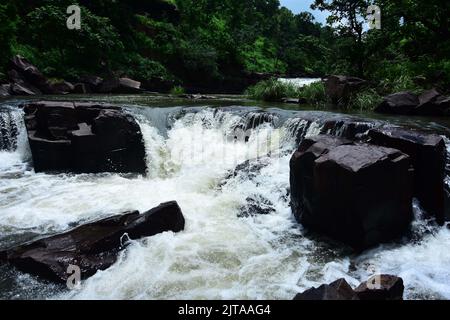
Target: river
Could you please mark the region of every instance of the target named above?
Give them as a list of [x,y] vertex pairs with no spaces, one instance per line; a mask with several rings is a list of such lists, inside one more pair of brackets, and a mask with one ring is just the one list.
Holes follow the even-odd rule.
[[[362,124],[386,122],[420,128],[450,136],[450,126],[446,120],[427,118],[382,117],[371,114],[338,114],[290,105],[262,104],[239,97],[221,96],[216,100],[195,101],[155,95],[142,96],[66,96],[61,99],[108,101],[122,106],[139,122],[145,142],[148,171],[147,177],[115,174],[47,174],[34,172],[21,112],[18,106],[24,98],[0,102],[1,149],[0,154],[0,250],[31,239],[63,231],[76,225],[129,210],[146,211],[165,201],[177,200],[186,219],[186,230],[177,234],[168,232],[131,243],[112,267],[95,275],[82,283],[81,289],[70,291],[63,286],[53,285],[4,265],[0,267],[0,298],[5,299],[291,299],[302,290],[344,277],[354,287],[376,272],[395,274],[405,279],[405,299],[450,299],[450,230],[423,219],[418,204],[414,204],[416,217],[410,237],[399,242],[380,246],[356,256],[349,249],[307,233],[294,219],[289,206],[289,160],[301,137],[323,132],[322,120],[337,117],[344,120],[340,128],[330,128],[338,135],[346,131],[345,120],[357,117]],[[255,128],[244,138],[236,138],[235,129],[239,125]],[[245,170],[235,170],[236,166],[249,160]]]

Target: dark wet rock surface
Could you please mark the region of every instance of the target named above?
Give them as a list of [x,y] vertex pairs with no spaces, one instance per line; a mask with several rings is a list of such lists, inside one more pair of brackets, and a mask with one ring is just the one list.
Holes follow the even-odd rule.
[[41,239],[31,243],[0,252],[0,260],[15,266],[18,270],[35,275],[54,282],[64,282],[69,278],[68,267],[73,266],[79,267],[81,271],[81,279],[85,279],[93,275],[99,270],[104,270],[114,264],[121,249],[125,247],[128,240],[135,240],[150,236],[167,231],[178,232],[184,230],[185,221],[181,210],[176,202],[168,202],[141,214],[137,211],[125,213],[80,226],[65,233]]
[[33,159],[34,167],[36,172],[66,171],[80,173],[116,172],[123,173],[137,173],[146,174],[145,151],[141,130],[139,126],[133,117],[114,106],[91,103],[43,101],[24,104],[26,126]]

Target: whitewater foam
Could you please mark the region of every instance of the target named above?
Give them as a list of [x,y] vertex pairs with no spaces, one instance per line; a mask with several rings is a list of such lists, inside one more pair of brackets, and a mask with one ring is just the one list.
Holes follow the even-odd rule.
[[[293,217],[289,205],[289,160],[296,143],[292,120],[276,127],[272,122],[262,123],[252,132],[248,140],[236,139],[235,130],[245,115],[205,108],[200,111],[187,113],[174,119],[167,131],[160,129],[168,114],[149,117],[141,112],[136,117],[144,136],[148,168],[148,177],[112,174],[54,175],[33,172],[25,139],[24,144],[14,152],[0,152],[0,175],[7,177],[0,179],[0,234],[10,237],[22,232],[41,234],[59,232],[75,225],[129,210],[145,211],[165,201],[177,200],[186,219],[186,230],[176,234],[168,232],[131,243],[112,267],[95,275],[83,283],[80,291],[64,291],[55,295],[47,294],[46,298],[95,299],[291,299],[297,292],[344,277],[354,286],[372,274],[374,269],[403,276],[407,288],[406,297],[450,298],[450,276],[446,270],[450,259],[447,246],[450,241],[450,232],[446,229],[417,230],[426,235],[417,242],[378,247],[360,256],[351,256],[343,249],[337,249],[328,243],[307,235]],[[253,198],[265,199],[273,209],[270,214],[256,215],[239,218],[240,211]],[[49,288],[44,284],[18,274],[21,291],[28,286]],[[304,136],[316,134],[321,130],[319,123],[305,123],[301,125]],[[255,174],[245,169],[230,175],[237,166],[247,160],[260,170]]]

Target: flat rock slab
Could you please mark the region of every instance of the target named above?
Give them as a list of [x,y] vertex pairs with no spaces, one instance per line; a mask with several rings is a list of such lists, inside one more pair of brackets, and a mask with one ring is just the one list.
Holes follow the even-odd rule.
[[[407,156],[395,149],[380,147],[374,147],[366,145],[342,145],[334,148],[315,161],[317,166],[327,166],[327,164],[335,164],[354,173],[362,172],[363,170],[375,165],[389,160],[397,163],[407,159]],[[315,149],[313,145],[311,149]]]
[[70,265],[78,266],[81,270],[81,279],[85,279],[93,275],[99,270],[104,270],[114,264],[120,250],[124,248],[128,239],[134,240],[152,236],[167,231],[178,232],[184,230],[185,221],[181,210],[176,202],[167,202],[142,214],[137,211],[129,212],[80,226],[65,233],[38,240],[0,253],[0,258],[15,266],[19,270],[56,282],[66,282],[70,275],[67,271]]

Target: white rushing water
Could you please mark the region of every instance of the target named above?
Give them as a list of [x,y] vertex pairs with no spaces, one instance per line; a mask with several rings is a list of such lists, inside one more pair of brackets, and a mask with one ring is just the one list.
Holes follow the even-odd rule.
[[[241,119],[239,115],[208,109],[195,113],[189,113],[174,122],[166,134],[162,134],[147,117],[136,115],[145,140],[149,173],[147,177],[130,177],[113,174],[85,175],[58,175],[36,174],[28,164],[29,154],[24,137],[19,138],[18,149],[13,152],[0,152],[0,235],[7,236],[27,232],[44,233],[64,230],[74,223],[92,220],[132,209],[146,211],[163,202],[174,200],[178,202],[186,219],[186,229],[179,233],[168,232],[134,242],[122,252],[117,263],[107,270],[99,272],[83,283],[80,290],[47,295],[48,299],[292,299],[297,292],[344,277],[354,286],[375,272],[387,272],[403,277],[406,285],[406,298],[450,298],[450,249],[450,232],[445,228],[428,228],[426,235],[414,243],[385,246],[374,249],[359,256],[350,256],[319,240],[306,237],[300,225],[295,222],[289,207],[289,161],[294,145],[293,139],[285,127],[276,128],[268,122],[252,132],[248,142],[241,140],[236,141],[232,130]],[[269,209],[269,214],[239,217],[251,204],[251,198]],[[260,171],[243,170],[225,180],[233,168],[249,159],[251,165],[259,164]],[[36,284],[28,277],[18,279],[23,290]],[[311,125],[306,134],[318,134],[317,125]],[[418,230],[425,227],[419,221],[416,226]]]
[[283,83],[292,85],[296,87],[302,87],[307,86],[314,83],[322,81],[321,80],[321,78],[280,78],[277,80]]

